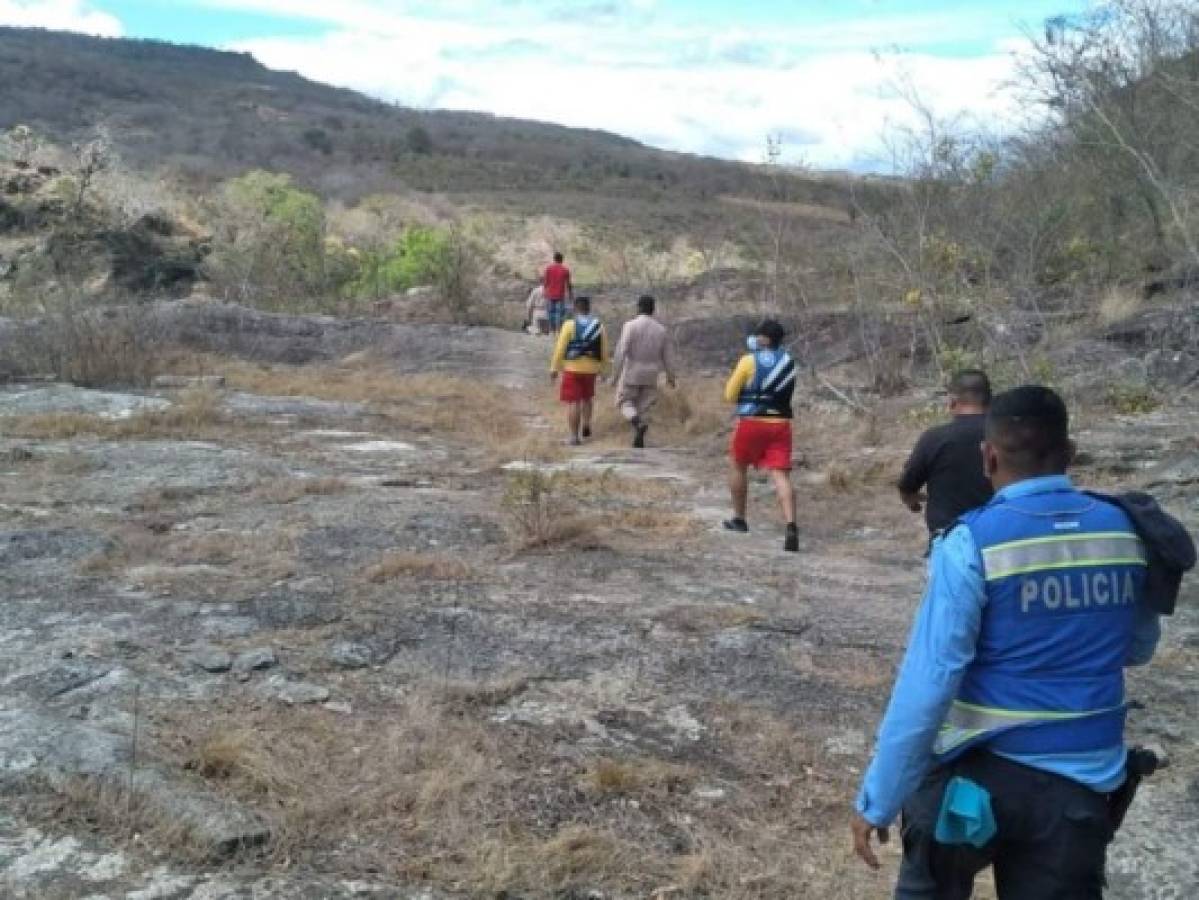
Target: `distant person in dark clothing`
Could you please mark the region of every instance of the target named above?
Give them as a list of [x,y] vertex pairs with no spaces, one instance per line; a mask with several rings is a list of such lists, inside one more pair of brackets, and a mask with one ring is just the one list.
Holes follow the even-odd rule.
[[[898,484],[901,501],[915,513],[924,510],[929,533],[935,534],[951,526],[963,513],[988,503],[993,493],[991,483],[984,473],[981,446],[985,437],[985,422],[992,395],[989,379],[985,373],[975,370],[966,370],[956,374],[949,384],[949,409],[953,416],[953,421],[926,431],[918,441],[905,467]],[[921,490],[927,487],[927,500],[922,504]]]

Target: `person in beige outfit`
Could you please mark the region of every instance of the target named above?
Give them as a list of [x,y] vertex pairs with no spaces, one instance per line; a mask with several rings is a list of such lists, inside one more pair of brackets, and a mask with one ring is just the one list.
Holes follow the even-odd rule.
[[655,402],[659,377],[663,372],[671,389],[677,387],[672,349],[666,328],[654,318],[655,298],[644,294],[638,301],[638,316],[625,324],[615,352],[613,376],[617,383],[617,405],[633,430],[633,448],[643,448],[648,427],[646,415]]
[[525,330],[532,334],[545,335],[550,334],[550,324],[544,288],[539,284],[531,290],[526,302],[526,317]]

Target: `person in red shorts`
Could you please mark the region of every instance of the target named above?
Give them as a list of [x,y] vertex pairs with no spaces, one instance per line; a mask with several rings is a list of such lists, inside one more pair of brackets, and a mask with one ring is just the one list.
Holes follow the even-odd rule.
[[553,256],[553,262],[544,271],[541,283],[544,290],[547,312],[551,333],[558,334],[565,320],[566,302],[574,298],[571,271],[564,263],[564,255],[557,251]]
[[746,516],[749,466],[769,470],[786,523],[784,550],[798,552],[798,535],[795,512],[795,496],[790,475],[792,464],[792,399],[798,372],[795,361],[782,345],[786,330],[776,321],[768,319],[758,325],[748,342],[749,352],[743,356],[726,385],[725,401],[737,404],[738,421],[730,447],[731,462],[730,485],[735,516],[723,522],[724,529],[740,533],[749,532]]
[[601,322],[591,315],[590,297],[578,296],[574,302],[574,318],[563,324],[559,332],[551,364],[551,380],[561,377],[560,400],[567,405],[570,434],[568,444],[577,446],[590,437],[596,378],[607,370],[610,356],[606,331]]

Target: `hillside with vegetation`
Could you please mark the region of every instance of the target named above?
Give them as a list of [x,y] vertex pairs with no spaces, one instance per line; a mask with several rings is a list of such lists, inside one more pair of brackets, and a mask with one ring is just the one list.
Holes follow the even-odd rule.
[[[1036,34],[1020,77],[1031,125],[999,134],[935,116],[913,95],[919,128],[889,135],[896,177],[854,178],[802,171],[765,135],[761,166],[663,153],[611,135],[467,114],[406,110],[263,68],[247,56],[152,43],[0,29],[0,827],[0,895],[20,900],[91,897],[262,898],[873,900],[894,884],[900,840],[883,848],[881,873],[855,861],[844,826],[926,579],[927,530],[894,491],[909,448],[945,411],[943,376],[964,366],[985,365],[998,388],[1040,381],[1066,396],[1079,451],[1072,473],[1087,488],[1148,491],[1193,530],[1199,528],[1199,15],[1191,2],[1120,0]],[[1199,818],[1199,590],[1188,579],[1153,664],[1129,673],[1129,742],[1163,748],[1172,764],[1145,781],[1108,854],[1111,900],[1192,897],[1199,873],[1191,835]],[[586,444],[565,447],[561,409],[546,377],[549,340],[520,330],[526,293],[552,250],[563,250],[613,332],[639,292],[652,289],[678,350],[679,384],[662,387],[640,450],[603,384]],[[799,553],[783,553],[770,483],[752,482],[748,534],[725,532],[730,414],[721,388],[753,321],[777,314],[802,365],[793,400]]]

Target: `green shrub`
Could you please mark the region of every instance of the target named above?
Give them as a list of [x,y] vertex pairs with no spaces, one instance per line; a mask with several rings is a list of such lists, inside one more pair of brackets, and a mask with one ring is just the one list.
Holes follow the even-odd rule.
[[1117,413],[1127,415],[1137,415],[1152,412],[1161,407],[1161,400],[1147,383],[1139,382],[1120,382],[1108,386],[1105,398],[1106,405]]
[[349,286],[351,296],[377,298],[418,286],[434,283],[440,270],[444,268],[450,255],[451,247],[450,233],[444,229],[415,226],[406,229],[394,244],[382,250],[360,252],[359,274]]
[[331,294],[326,265],[325,210],[319,197],[293,186],[289,175],[254,171],[228,182],[213,219],[218,227],[207,269],[212,280],[234,299],[266,306],[280,306]]

